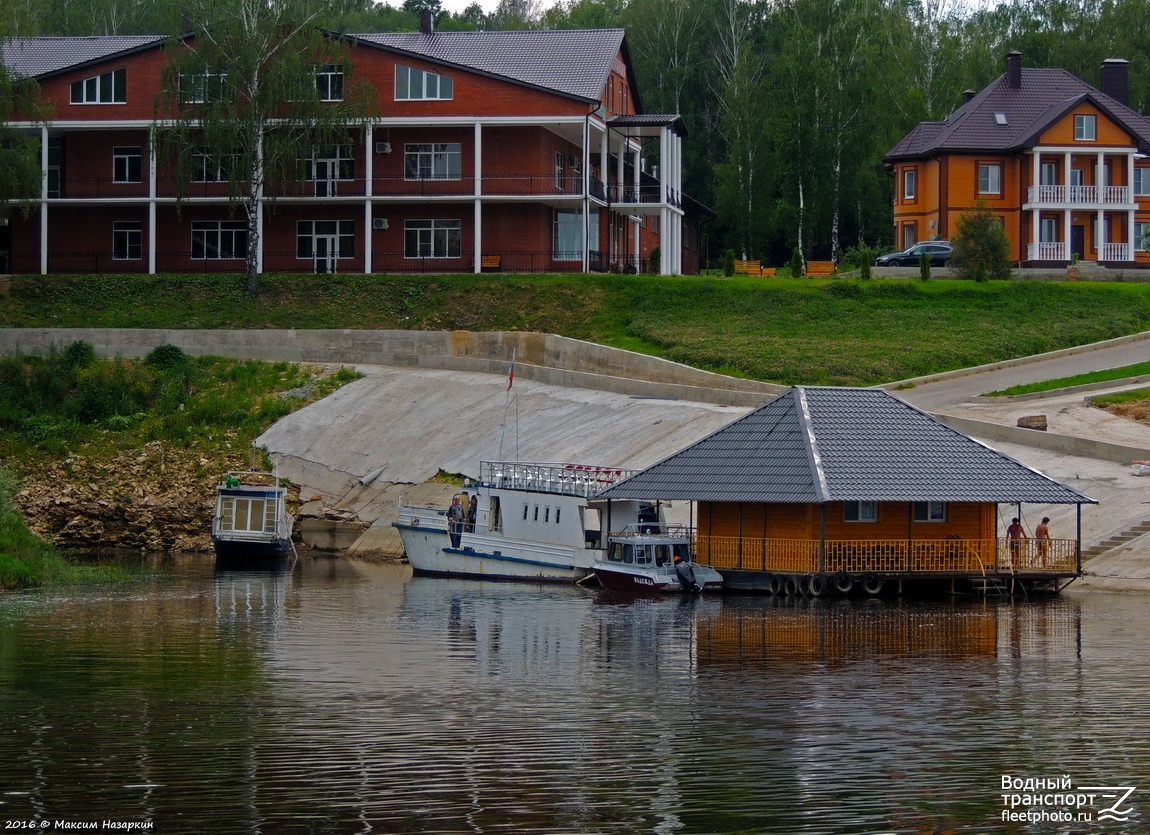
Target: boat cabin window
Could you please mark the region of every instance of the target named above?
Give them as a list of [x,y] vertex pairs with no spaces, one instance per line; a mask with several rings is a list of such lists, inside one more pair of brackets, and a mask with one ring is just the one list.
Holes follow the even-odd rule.
[[636,553],[635,558],[635,563],[639,565],[649,565],[651,560],[650,550],[651,551],[650,546],[640,545],[635,548]]
[[658,524],[658,509],[654,506],[645,504],[640,506],[638,513],[638,520],[640,524],[640,531],[644,534],[655,534],[660,533],[660,528]]
[[579,507],[581,525],[584,531],[585,548],[601,548],[601,517],[599,508]]
[[623,562],[626,564],[632,564],[634,561],[634,547],[629,544],[625,544],[623,552]]
[[544,522],[549,522],[550,513],[550,509],[549,506],[545,507],[545,511]]
[[665,544],[655,545],[655,550],[656,564],[660,566],[671,564],[673,558],[672,553],[671,546]]
[[674,555],[680,556],[685,561],[690,561],[691,559],[689,544],[681,543],[673,546]]
[[489,520],[488,531],[502,532],[502,522],[500,504],[500,499],[495,495],[490,498]]
[[557,507],[556,510],[555,519],[555,523],[558,524],[560,519],[560,512],[561,508]]
[[539,517],[539,506],[535,504],[534,509],[533,521],[537,522]]
[[253,532],[274,531],[274,515],[270,520],[272,524],[268,525],[270,512],[274,512],[274,505],[261,499],[234,497],[224,497],[221,506],[221,529],[240,532]]
[[523,519],[525,522],[528,518],[529,509],[529,505],[525,503],[523,506]]
[[608,556],[608,560],[612,562],[622,562],[623,558],[623,544],[615,541],[611,546]]

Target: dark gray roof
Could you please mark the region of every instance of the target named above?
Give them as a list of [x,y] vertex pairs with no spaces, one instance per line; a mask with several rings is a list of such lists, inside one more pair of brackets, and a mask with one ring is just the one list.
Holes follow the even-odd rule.
[[820,387],[794,387],[735,422],[600,494],[605,498],[788,503],[818,503],[851,500],[981,502],[1056,504],[1095,503],[1091,499],[962,434],[883,389]]
[[521,83],[590,101],[598,101],[624,39],[623,29],[596,30],[551,30],[361,34],[348,36],[361,42],[508,79]]
[[17,76],[26,77],[40,77],[103,60],[121,53],[133,52],[165,41],[167,36],[155,35],[133,36],[49,37],[40,37],[9,40],[0,44],[0,57],[7,68]]
[[630,128],[660,128],[666,126],[672,127],[679,136],[687,137],[687,130],[681,116],[673,114],[630,114],[611,118],[608,122],[609,127],[625,129]]
[[[1103,93],[1065,70],[1045,68],[1022,68],[1020,87],[1010,88],[1005,74],[949,115],[944,122],[922,122],[887,152],[886,161],[927,157],[942,153],[1008,152],[1033,147],[1042,132],[1076,106],[1088,100],[1133,135],[1135,141],[1142,150],[1150,149],[1150,120],[1119,101]],[[998,124],[995,113],[1005,114],[1006,125]]]

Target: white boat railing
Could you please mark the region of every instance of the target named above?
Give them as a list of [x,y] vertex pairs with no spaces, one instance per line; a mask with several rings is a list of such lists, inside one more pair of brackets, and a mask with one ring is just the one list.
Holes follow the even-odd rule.
[[653,536],[680,539],[689,539],[693,534],[693,529],[684,525],[655,522],[628,523],[622,530],[609,532],[608,537],[613,538],[646,537]]
[[484,460],[480,465],[480,482],[483,486],[590,498],[601,491],[638,472],[638,470],[566,463],[493,462]]

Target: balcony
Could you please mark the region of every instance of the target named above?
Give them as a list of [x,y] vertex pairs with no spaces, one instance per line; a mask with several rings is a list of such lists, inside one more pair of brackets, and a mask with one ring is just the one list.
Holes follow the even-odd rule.
[[873,573],[931,577],[972,576],[1001,573],[1072,575],[1077,572],[1077,540],[1065,539],[1040,541],[1028,540],[1012,543],[1005,539],[974,540],[954,539],[928,540],[845,540],[824,542],[825,553],[820,561],[820,542],[816,540],[757,539],[719,536],[697,536],[696,541],[696,559],[720,570],[727,569],[800,574],[816,573],[833,574],[841,571],[851,574]]
[[1128,186],[1041,185],[1036,188],[1031,186],[1027,191],[1027,204],[1033,204],[1081,207],[1111,205],[1134,205],[1131,190]]

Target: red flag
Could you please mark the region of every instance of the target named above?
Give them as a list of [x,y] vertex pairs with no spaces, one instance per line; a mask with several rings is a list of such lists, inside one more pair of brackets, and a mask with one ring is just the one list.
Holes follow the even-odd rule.
[[507,391],[511,390],[513,384],[515,364],[515,360],[513,356],[509,369],[509,382],[508,386]]

